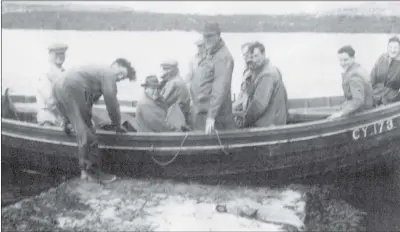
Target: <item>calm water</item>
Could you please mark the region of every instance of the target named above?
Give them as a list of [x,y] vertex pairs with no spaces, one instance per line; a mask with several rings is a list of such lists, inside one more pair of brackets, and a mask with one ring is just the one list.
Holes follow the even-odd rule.
[[[109,64],[118,56],[128,57],[137,70],[138,75],[141,80],[147,75],[159,73],[159,64],[163,59],[171,57],[179,61],[182,75],[187,73],[189,60],[194,54],[196,49],[194,43],[200,36],[195,32],[88,32],[64,31],[13,30],[2,30],[2,85],[13,87],[15,91],[32,93],[37,78],[43,74],[47,59],[47,47],[50,43],[60,41],[70,44],[65,65],[66,68],[77,65],[89,63],[100,63]],[[341,94],[340,71],[336,52],[341,45],[352,44],[356,50],[357,59],[369,71],[377,58],[385,49],[387,40],[389,35],[381,34],[340,34],[306,33],[227,33],[222,35],[235,59],[234,76],[232,86],[233,92],[237,92],[239,88],[243,66],[240,51],[240,45],[249,41],[257,40],[265,44],[267,54],[273,63],[281,69],[288,92],[290,98],[335,95]],[[136,83],[123,82],[119,84],[119,97],[126,99],[135,99],[141,91],[138,87],[140,80]]]
[[[195,52],[194,41],[199,38],[197,33],[183,32],[82,32],[70,31],[2,30],[2,86],[12,87],[14,91],[21,93],[33,93],[36,79],[44,72],[47,56],[46,47],[53,42],[61,41],[69,44],[65,67],[88,63],[101,63],[108,64],[118,56],[126,57],[131,60],[137,70],[139,82],[134,84],[127,82],[119,83],[119,97],[125,99],[135,99],[141,91],[138,85],[145,75],[159,73],[159,64],[163,59],[171,57],[175,58],[179,61],[182,74],[186,74],[188,67],[188,62]],[[222,35],[235,59],[234,78],[232,88],[234,92],[238,91],[240,78],[243,68],[240,51],[240,45],[245,42],[257,40],[265,44],[267,53],[273,63],[281,69],[288,92],[290,98],[301,97],[327,96],[341,94],[341,83],[340,72],[336,52],[339,47],[346,44],[351,44],[355,49],[358,60],[369,72],[377,58],[385,49],[387,40],[389,35],[381,34],[339,34],[305,33],[261,33],[253,34],[227,33]],[[368,213],[367,222],[369,231],[400,231],[400,165],[397,165],[397,171],[390,175],[377,175],[373,171],[358,176],[344,177],[330,181],[343,188],[343,193],[351,203],[363,209]],[[43,186],[43,182],[56,184],[61,180],[48,177],[25,175],[18,183],[9,183],[6,188],[11,189],[9,193],[18,189],[17,194],[25,196],[36,194],[49,186]],[[326,183],[326,179],[322,179],[320,183]]]

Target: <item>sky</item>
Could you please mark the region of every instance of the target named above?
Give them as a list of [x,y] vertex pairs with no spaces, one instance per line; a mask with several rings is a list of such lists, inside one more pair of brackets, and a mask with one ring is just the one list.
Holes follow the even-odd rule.
[[[220,14],[273,14],[308,13],[315,13],[333,10],[338,8],[356,6],[365,3],[365,1],[101,1],[83,2],[75,1],[74,4],[91,5],[105,6],[109,5],[118,6],[127,6],[139,11],[144,11],[168,13],[201,14],[213,15]],[[63,3],[68,3],[67,1],[63,1]],[[47,5],[50,1],[46,1]]]

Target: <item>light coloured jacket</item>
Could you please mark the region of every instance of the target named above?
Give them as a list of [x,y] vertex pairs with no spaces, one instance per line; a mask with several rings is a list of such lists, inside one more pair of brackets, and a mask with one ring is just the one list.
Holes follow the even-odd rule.
[[142,98],[138,102],[136,110],[136,124],[135,129],[139,132],[168,132],[177,131],[181,128],[176,128],[170,124],[166,121],[167,113],[167,108],[164,103],[150,98],[144,94]]
[[187,86],[183,79],[178,75],[168,78],[167,80],[163,80],[161,83],[162,88],[161,86],[160,94],[169,109],[173,104],[177,103],[186,107],[188,106],[190,98],[189,95],[189,91]]
[[342,86],[344,93],[345,101],[342,106],[342,110],[346,116],[347,115],[369,109],[373,108],[373,93],[372,88],[368,81],[368,74],[366,70],[362,68],[359,64],[355,63],[345,71],[342,75]]
[[[235,129],[232,112],[231,87],[232,76],[234,65],[234,61],[231,54],[222,39],[215,47],[209,50],[206,57],[199,61],[194,71],[193,76],[190,82],[190,92],[192,104],[192,115],[194,118],[199,117],[215,118],[215,124],[217,129]],[[198,120],[202,122],[193,126],[195,130],[205,130],[205,120]],[[195,118],[194,121],[198,121]]]
[[47,72],[43,76],[39,78],[38,83],[36,95],[37,105],[37,120],[39,124],[43,123],[48,122],[55,124],[57,124],[57,116],[56,109],[55,100],[52,93],[53,86],[56,80],[63,77],[64,69],[60,68],[50,62]]

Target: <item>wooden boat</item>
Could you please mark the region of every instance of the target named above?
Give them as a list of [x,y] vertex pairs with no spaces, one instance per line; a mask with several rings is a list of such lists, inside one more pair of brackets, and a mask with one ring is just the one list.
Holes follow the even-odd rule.
[[[288,125],[269,128],[255,128],[230,131],[221,131],[212,135],[207,135],[198,132],[180,133],[133,133],[119,134],[109,131],[98,131],[100,147],[104,155],[103,166],[111,171],[124,172],[128,174],[139,170],[146,172],[150,170],[164,176],[178,176],[182,177],[224,175],[253,172],[262,173],[263,177],[272,180],[277,180],[309,176],[343,169],[347,171],[358,171],[383,162],[391,162],[400,156],[400,103],[383,106],[344,119],[331,121],[324,119],[338,108],[343,99],[338,97],[290,100],[290,116]],[[66,171],[78,171],[77,152],[75,137],[69,137],[60,128],[35,125],[34,97],[13,95],[9,97],[15,104],[20,121],[2,118],[2,145],[8,152],[2,152],[2,159],[32,169],[60,169]],[[121,101],[121,111],[134,116],[135,102]],[[99,112],[106,110],[101,100],[94,108]]]

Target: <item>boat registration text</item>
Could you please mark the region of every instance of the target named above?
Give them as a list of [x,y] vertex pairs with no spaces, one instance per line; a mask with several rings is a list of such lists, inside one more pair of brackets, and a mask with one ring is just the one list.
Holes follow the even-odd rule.
[[374,122],[362,127],[356,128],[352,130],[352,136],[353,140],[357,140],[361,138],[366,138],[372,136],[378,135],[392,130],[396,128],[394,124],[393,119],[385,119],[387,120],[382,120]]

